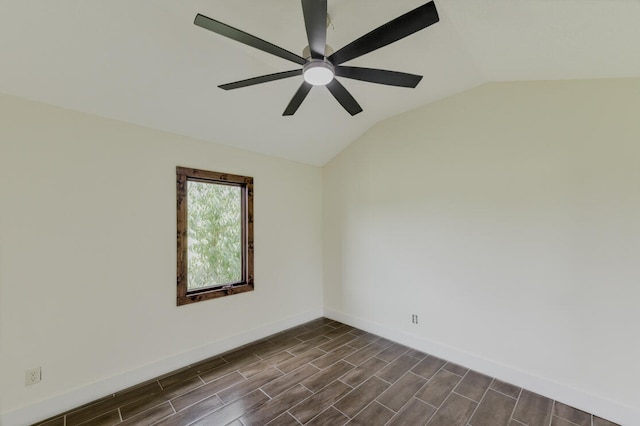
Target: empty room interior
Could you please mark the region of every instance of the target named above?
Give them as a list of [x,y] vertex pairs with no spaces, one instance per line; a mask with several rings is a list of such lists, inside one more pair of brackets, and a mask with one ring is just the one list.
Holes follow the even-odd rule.
[[[640,42],[639,0],[398,0],[252,0],[34,1],[0,1],[0,425],[151,424],[200,425],[393,424],[441,426],[640,426]],[[185,184],[238,189],[238,277],[192,289],[195,240]]]

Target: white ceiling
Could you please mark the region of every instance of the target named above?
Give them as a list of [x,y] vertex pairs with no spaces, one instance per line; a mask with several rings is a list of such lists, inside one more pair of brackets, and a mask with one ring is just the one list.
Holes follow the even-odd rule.
[[[197,12],[243,30],[299,54],[306,44],[300,0],[0,0],[0,92],[192,137],[321,166],[378,121],[490,81],[630,77],[640,77],[640,0],[435,0],[442,21],[424,30],[347,64],[402,71],[426,76],[415,90],[341,79],[365,111],[351,118],[324,88],[314,88],[293,118],[280,116],[303,78],[297,77],[231,91],[222,91],[217,85],[247,78],[297,68],[295,64],[237,43],[193,25]],[[328,0],[333,26],[329,28],[327,42],[336,49],[388,21],[426,2],[421,0]]]

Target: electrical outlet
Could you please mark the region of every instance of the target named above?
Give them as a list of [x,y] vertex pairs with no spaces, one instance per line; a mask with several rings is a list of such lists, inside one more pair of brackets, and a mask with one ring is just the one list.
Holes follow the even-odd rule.
[[412,323],[414,324],[418,324],[418,315],[414,314],[412,314]]
[[37,367],[32,369],[26,370],[25,379],[25,385],[30,385],[35,384],[41,381],[42,375],[41,371],[41,367]]

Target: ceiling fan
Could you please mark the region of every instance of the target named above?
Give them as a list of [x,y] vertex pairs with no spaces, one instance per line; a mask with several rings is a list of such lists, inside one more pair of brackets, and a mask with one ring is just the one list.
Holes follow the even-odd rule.
[[342,77],[386,85],[415,88],[423,76],[393,71],[360,67],[342,66],[343,63],[371,52],[406,37],[439,21],[439,17],[433,0],[379,27],[332,53],[327,49],[326,40],[327,16],[327,0],[302,0],[303,15],[309,44],[308,49],[309,57],[303,57],[245,32],[213,19],[200,14],[196,15],[194,24],[239,42],[295,63],[301,65],[301,69],[280,72],[256,77],[221,85],[219,87],[225,90],[230,90],[268,82],[295,76],[302,75],[305,79],[282,114],[289,117],[295,113],[314,85],[325,86],[336,99],[352,116],[362,111],[360,105],[339,81],[335,77]]

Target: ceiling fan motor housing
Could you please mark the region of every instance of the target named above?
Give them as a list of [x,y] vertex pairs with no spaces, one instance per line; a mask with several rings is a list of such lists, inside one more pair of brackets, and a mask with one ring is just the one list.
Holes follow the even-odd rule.
[[[302,56],[302,57],[308,60],[312,57],[312,54],[309,46],[308,45],[303,49]],[[327,45],[325,47],[325,54],[324,52],[325,57],[329,57],[330,56],[334,53],[334,49],[331,46]]]

